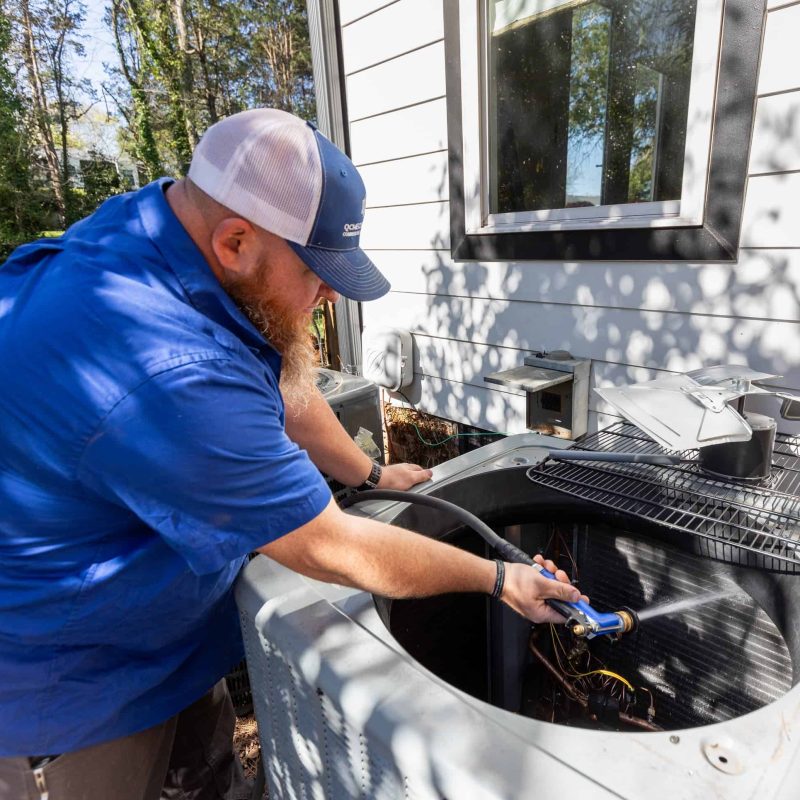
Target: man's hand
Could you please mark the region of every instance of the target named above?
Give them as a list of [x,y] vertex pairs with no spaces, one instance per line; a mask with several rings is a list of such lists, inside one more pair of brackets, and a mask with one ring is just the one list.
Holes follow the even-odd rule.
[[383,467],[381,477],[376,488],[404,491],[409,489],[415,485],[428,480],[432,477],[432,471],[429,469],[425,469],[415,464],[405,463],[399,463]]
[[567,574],[562,570],[558,569],[554,563],[537,555],[534,560],[556,575],[556,580],[549,579],[539,574],[537,570],[525,564],[505,563],[505,585],[500,599],[520,614],[535,622],[564,623],[565,618],[545,603],[545,599],[558,599],[574,603],[582,597],[578,589],[570,584]]

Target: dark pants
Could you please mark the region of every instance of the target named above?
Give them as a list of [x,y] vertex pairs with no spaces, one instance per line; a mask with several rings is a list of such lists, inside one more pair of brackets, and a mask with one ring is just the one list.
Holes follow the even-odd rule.
[[250,790],[232,746],[235,716],[224,679],[196,702],[174,717],[148,730],[73,752],[61,755],[38,769],[32,768],[28,757],[0,758],[0,800],[250,800]]

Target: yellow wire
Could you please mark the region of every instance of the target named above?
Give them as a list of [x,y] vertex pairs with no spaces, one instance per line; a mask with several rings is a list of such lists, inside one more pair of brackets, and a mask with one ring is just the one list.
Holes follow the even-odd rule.
[[571,674],[571,676],[576,678],[585,677],[597,674],[601,674],[615,679],[624,684],[629,690],[634,691],[633,685],[626,679],[620,675],[609,670],[603,669],[597,669],[589,672],[577,674]]
[[[557,654],[557,659],[562,670],[571,677],[576,678],[586,677],[597,674],[601,674],[618,680],[626,686],[630,691],[634,692],[635,690],[632,684],[622,676],[616,673],[606,669],[598,669],[583,673],[575,673],[565,668]],[[551,622],[550,626],[553,643],[563,650],[563,646],[559,639],[555,633],[555,627]]]

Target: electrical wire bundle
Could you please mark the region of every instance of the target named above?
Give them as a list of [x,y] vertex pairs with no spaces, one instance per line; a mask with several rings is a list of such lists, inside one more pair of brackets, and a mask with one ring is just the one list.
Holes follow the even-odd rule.
[[[571,636],[568,631],[557,631],[555,625],[549,625],[552,646],[553,660],[549,659],[540,648],[537,639],[542,628],[534,629],[529,640],[529,649],[534,656],[547,670],[564,691],[565,698],[560,702],[554,690],[551,701],[551,721],[555,721],[557,711],[565,718],[573,717],[567,701],[577,703],[593,719],[613,728],[623,724],[651,731],[663,730],[654,721],[656,712],[652,692],[645,687],[636,687],[622,675],[606,668],[590,651],[587,641]],[[642,704],[643,693],[647,697],[646,720],[635,712]],[[574,640],[568,646],[561,640],[568,636]]]

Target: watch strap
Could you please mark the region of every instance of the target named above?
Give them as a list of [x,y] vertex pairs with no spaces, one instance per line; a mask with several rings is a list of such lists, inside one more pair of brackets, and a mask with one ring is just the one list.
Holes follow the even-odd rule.
[[361,485],[357,487],[360,490],[375,489],[379,483],[382,473],[382,466],[373,460],[371,471],[369,475]]

